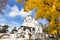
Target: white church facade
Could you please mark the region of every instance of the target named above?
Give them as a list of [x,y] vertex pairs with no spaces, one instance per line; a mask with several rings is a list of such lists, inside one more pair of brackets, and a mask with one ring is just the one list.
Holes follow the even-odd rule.
[[[31,17],[31,15],[28,15],[25,19],[23,24],[22,24],[22,26],[18,29],[18,33],[20,33],[20,36],[22,34],[23,37],[22,38],[26,38],[26,39],[40,39],[40,38],[44,38],[43,31],[42,31],[42,27],[41,24],[38,23],[38,21],[35,20],[34,18]],[[20,37],[21,37],[21,36]]]
[[[2,38],[5,37],[6,38],[7,37],[7,39],[6,40],[14,40],[15,39],[15,40],[25,40],[25,39],[27,40],[27,39],[41,39],[41,38],[45,38],[45,36],[42,30],[42,27],[41,24],[38,23],[38,21],[35,20],[34,18],[33,19],[31,15],[29,15],[24,19],[24,21],[21,27],[18,29],[18,32],[16,32],[13,34],[8,33],[8,34],[6,33],[7,35],[4,36]],[[5,36],[7,36],[5,37]],[[1,35],[0,36],[1,36]],[[5,39],[4,40],[5,40]]]

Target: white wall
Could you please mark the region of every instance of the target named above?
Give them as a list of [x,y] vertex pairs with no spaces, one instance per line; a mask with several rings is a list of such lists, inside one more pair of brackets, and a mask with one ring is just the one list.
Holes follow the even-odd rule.
[[[19,38],[21,39],[16,39],[19,40],[25,40],[25,38]],[[11,40],[9,39],[0,39],[1,40]]]
[[1,40],[10,40],[8,39],[0,39]]

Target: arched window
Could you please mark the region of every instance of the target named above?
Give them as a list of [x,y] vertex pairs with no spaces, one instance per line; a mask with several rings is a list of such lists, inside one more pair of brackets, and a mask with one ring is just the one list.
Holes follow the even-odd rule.
[[25,31],[26,29],[24,26],[23,30]]
[[35,31],[35,28],[33,28],[33,31]]
[[24,34],[23,37],[24,38],[25,38]]

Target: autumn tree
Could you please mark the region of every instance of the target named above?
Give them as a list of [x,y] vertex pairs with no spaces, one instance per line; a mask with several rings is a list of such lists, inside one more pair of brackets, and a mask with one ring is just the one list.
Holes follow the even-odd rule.
[[[60,0],[26,0],[23,2],[24,6],[24,11],[26,11],[27,12],[36,8],[37,9],[35,19],[37,20],[41,18],[45,18],[48,19],[49,23],[49,34],[53,35],[51,34],[55,35],[53,34],[60,35],[60,23],[59,19],[60,15]],[[22,2],[22,0],[17,0],[17,2]]]

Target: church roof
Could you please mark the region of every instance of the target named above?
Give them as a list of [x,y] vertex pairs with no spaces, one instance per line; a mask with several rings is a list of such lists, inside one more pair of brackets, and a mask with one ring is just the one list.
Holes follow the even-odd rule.
[[18,30],[22,28],[22,27],[29,28],[34,28],[34,27],[22,26],[21,27],[20,26]]

